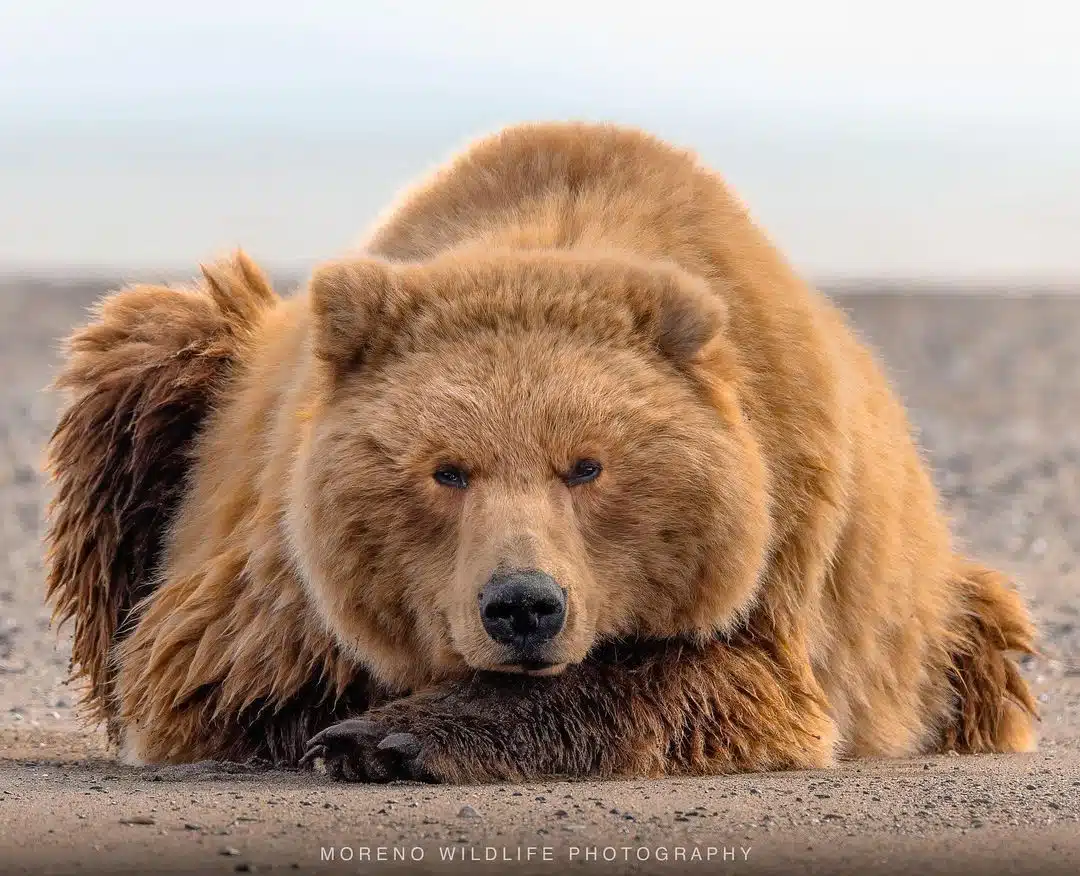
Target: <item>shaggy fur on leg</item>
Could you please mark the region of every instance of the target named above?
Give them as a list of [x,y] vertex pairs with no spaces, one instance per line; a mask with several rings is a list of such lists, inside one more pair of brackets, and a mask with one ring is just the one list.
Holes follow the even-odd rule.
[[47,596],[53,602],[55,621],[74,620],[73,677],[88,680],[85,700],[90,717],[107,721],[115,737],[114,669],[109,658],[114,642],[124,634],[133,606],[152,591],[167,531],[190,469],[189,449],[206,415],[240,361],[260,313],[278,299],[260,270],[242,253],[233,259],[205,268],[203,285],[186,289],[139,285],[109,296],[98,307],[93,322],[69,338],[65,365],[54,385],[69,394],[69,401],[49,443],[48,465],[56,487],[50,509]]

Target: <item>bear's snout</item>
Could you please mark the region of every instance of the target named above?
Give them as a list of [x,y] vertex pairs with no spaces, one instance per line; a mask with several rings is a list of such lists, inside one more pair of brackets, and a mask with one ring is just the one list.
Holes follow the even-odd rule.
[[513,648],[516,663],[545,663],[542,648],[562,631],[566,620],[566,593],[550,575],[537,570],[500,571],[493,574],[479,596],[479,608],[484,629],[494,641]]

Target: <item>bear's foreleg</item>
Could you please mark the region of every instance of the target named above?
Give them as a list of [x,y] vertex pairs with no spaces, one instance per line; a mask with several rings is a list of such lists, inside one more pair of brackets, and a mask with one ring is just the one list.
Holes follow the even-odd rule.
[[704,645],[669,641],[608,644],[600,653],[554,677],[533,678],[482,673],[467,681],[449,683],[408,696],[327,728],[309,741],[305,762],[322,757],[330,774],[347,780],[376,782],[404,779],[460,783],[530,780],[545,776],[590,777],[693,775],[821,767],[831,763],[835,729],[808,668],[803,672],[772,650],[756,643],[714,641]]

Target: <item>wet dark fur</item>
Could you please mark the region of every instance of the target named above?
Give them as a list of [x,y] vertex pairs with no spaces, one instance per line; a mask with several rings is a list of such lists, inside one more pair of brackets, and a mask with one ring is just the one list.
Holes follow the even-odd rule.
[[[733,641],[715,641],[702,645],[675,640],[607,643],[558,676],[532,679],[488,673],[387,703],[356,719],[330,728],[313,741],[312,752],[324,758],[332,775],[351,780],[384,781],[400,778],[450,782],[525,781],[541,776],[589,776],[593,777],[689,775],[768,769],[800,769],[814,764],[831,731],[822,700],[780,652],[746,634]],[[776,721],[776,714],[797,715],[798,720]]]

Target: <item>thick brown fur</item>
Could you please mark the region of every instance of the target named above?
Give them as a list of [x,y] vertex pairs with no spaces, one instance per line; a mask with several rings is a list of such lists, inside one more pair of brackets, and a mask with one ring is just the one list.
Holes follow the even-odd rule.
[[[258,757],[295,764],[306,734],[320,730],[307,751],[343,778],[478,781],[557,775],[665,775],[826,766],[839,756],[900,755],[929,750],[1012,751],[1031,747],[1034,704],[1007,651],[1031,651],[1034,633],[1021,600],[1000,575],[957,556],[901,405],[837,309],[798,279],[719,178],[688,155],[636,131],[590,124],[515,127],[478,143],[402,201],[354,256],[320,267],[302,294],[280,302],[246,261],[207,291],[129,290],[108,301],[97,323],[79,334],[62,384],[77,391],[51,449],[60,488],[53,514],[50,589],[60,615],[76,618],[76,662],[91,678],[90,702],[115,721],[132,758],[149,761]],[[567,618],[537,678],[483,631],[476,600],[491,574],[504,568],[541,569],[566,590]],[[582,457],[603,462],[596,482],[568,487],[564,474]],[[467,490],[436,484],[432,471],[449,463],[469,472]],[[166,409],[134,433],[108,426]],[[117,635],[133,601],[143,595],[130,636]],[[132,355],[133,324],[154,325]]]
[[50,518],[47,592],[60,622],[74,618],[73,664],[88,683],[86,699],[93,717],[106,720],[116,717],[109,654],[136,602],[150,593],[165,534],[190,469],[189,447],[214,399],[241,358],[260,310],[272,306],[276,298],[258,268],[241,253],[234,261],[207,269],[200,288],[136,286],[110,296],[99,305],[94,322],[76,332],[68,341],[65,366],[53,385],[71,396],[49,445],[49,467],[56,483]]

